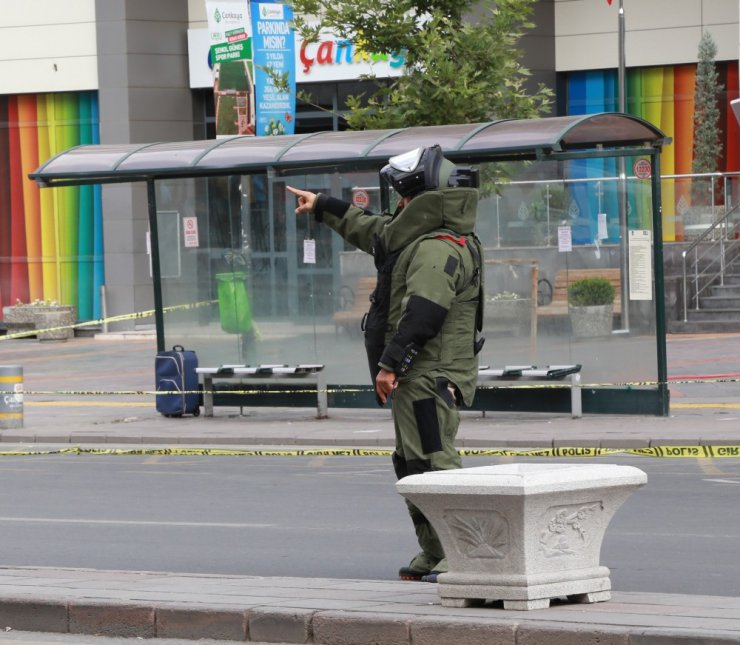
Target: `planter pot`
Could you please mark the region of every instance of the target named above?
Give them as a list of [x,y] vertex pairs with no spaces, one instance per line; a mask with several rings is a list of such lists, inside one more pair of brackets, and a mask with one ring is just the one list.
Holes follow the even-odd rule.
[[513,300],[504,300],[486,301],[484,311],[484,331],[490,333],[507,333],[519,336],[529,334],[531,322],[531,300],[527,298]]
[[613,324],[613,304],[592,306],[581,307],[569,306],[569,313],[573,337],[580,338],[607,336],[611,335]]
[[70,326],[76,323],[76,308],[71,305],[27,305],[23,306],[13,306],[3,307],[3,320],[9,333],[34,330],[38,331],[37,336],[39,340],[66,340],[74,337],[74,329]]
[[615,512],[630,495],[647,481],[647,475],[637,468],[617,465],[543,464],[520,463],[424,473],[403,478],[396,483],[397,491],[419,508],[435,529],[444,548],[450,570],[438,577],[438,592],[444,606],[463,607],[486,600],[503,600],[505,609],[527,610],[548,607],[551,598],[566,596],[580,602],[596,602],[610,599],[610,569],[599,564],[600,549],[606,529]]

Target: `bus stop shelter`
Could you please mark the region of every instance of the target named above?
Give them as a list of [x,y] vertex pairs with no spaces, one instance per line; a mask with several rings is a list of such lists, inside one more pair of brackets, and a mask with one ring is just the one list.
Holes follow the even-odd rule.
[[[323,132],[279,137],[248,137],[168,143],[83,145],[60,153],[29,176],[45,188],[135,182],[146,185],[155,325],[159,351],[178,343],[197,351],[201,365],[324,363],[331,407],[370,407],[375,405],[357,320],[351,316],[363,310],[374,273],[372,260],[308,217],[295,217],[295,202],[285,185],[328,193],[374,211],[392,206],[392,196],[377,174],[389,157],[420,146],[439,144],[450,161],[478,166],[482,179],[477,231],[485,247],[487,320],[481,363],[489,366],[582,364],[583,412],[668,414],[660,179],[660,152],[670,139],[643,119],[619,113],[596,114],[372,131]],[[577,337],[568,318],[568,307],[545,317],[558,282],[575,272],[610,273],[619,293],[611,327],[603,336]],[[474,408],[484,410],[566,411],[571,396],[563,388],[534,385],[526,387],[480,387]],[[311,405],[299,386],[220,399],[234,405]],[[501,300],[527,301],[523,334],[495,317]],[[635,177],[624,169],[649,168]]]

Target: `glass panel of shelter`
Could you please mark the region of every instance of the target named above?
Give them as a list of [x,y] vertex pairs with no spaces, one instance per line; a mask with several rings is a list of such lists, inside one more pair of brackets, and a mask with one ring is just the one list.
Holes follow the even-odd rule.
[[[513,365],[583,364],[582,383],[604,385],[646,384],[655,388],[657,371],[652,245],[640,248],[630,267],[629,231],[640,233],[640,239],[653,237],[650,179],[619,181],[615,159],[581,161],[544,161],[528,164],[507,164],[503,171],[508,178],[486,194],[480,204],[477,230],[486,250],[486,342],[481,362],[496,366]],[[602,331],[576,329],[567,288],[575,279],[605,277],[616,290],[609,329]],[[630,290],[629,275],[649,283],[641,285],[640,294]],[[627,218],[627,238],[623,241],[621,216]],[[530,305],[533,298],[539,303],[536,312]],[[624,203],[625,214],[620,216],[620,203]]]
[[[157,210],[179,214],[178,239],[160,237],[160,252],[164,257],[170,244],[180,245],[181,272],[162,277],[166,343],[197,347],[202,365],[325,363],[329,384],[369,384],[360,327],[375,274],[372,257],[351,247],[312,217],[294,215],[295,199],[285,191],[286,184],[333,195],[378,213],[382,197],[377,170],[322,170],[156,181]],[[614,159],[599,162],[549,161],[507,163],[503,169],[508,180],[482,188],[477,230],[485,248],[486,310],[482,364],[500,367],[507,365],[582,364],[584,384],[654,383],[657,372],[654,289],[650,284],[650,300],[627,300],[628,314],[622,294],[624,254],[629,252],[620,227],[620,190],[624,190],[628,230],[652,232],[650,180],[631,179],[620,183]],[[583,269],[604,269],[617,285],[619,305],[613,313],[611,329],[604,336],[574,337],[569,315],[567,292],[557,292],[563,281],[583,274]],[[504,300],[521,300],[511,323]],[[188,218],[195,218],[198,240],[187,236]],[[531,299],[540,300],[533,325]],[[550,314],[547,307],[560,303],[560,310]],[[315,256],[310,253],[310,241],[315,243]]]

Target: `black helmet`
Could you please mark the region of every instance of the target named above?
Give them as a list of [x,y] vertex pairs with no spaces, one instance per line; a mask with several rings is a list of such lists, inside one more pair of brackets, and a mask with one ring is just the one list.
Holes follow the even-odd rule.
[[[474,185],[469,179],[471,171],[461,173],[464,169],[460,169],[444,157],[440,145],[436,145],[428,147],[421,147],[390,158],[388,164],[381,169],[380,174],[402,197],[413,196],[424,191],[435,190],[441,187],[458,186],[477,186],[477,180]],[[474,177],[477,179],[477,170]]]

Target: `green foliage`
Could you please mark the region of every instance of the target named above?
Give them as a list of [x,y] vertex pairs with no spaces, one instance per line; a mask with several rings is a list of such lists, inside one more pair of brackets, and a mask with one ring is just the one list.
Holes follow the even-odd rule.
[[613,304],[615,296],[615,289],[608,279],[601,277],[594,277],[592,278],[584,278],[573,282],[568,288],[568,295],[570,306],[591,306]]
[[348,101],[350,112],[346,118],[351,129],[376,129],[423,125],[482,122],[499,118],[525,118],[539,116],[550,107],[553,91],[541,85],[533,97],[523,87],[531,72],[520,64],[517,44],[524,32],[534,26],[529,20],[536,0],[499,0],[495,3],[480,3],[473,0],[344,0],[327,3],[320,0],[293,0],[292,4],[297,15],[296,26],[305,38],[317,38],[318,32],[308,27],[300,15],[314,15],[320,19],[321,25],[347,37],[366,52],[388,53],[403,51],[406,57],[405,74],[388,84],[379,84],[372,94],[351,97]]
[[720,116],[719,103],[719,94],[724,87],[717,82],[719,77],[715,62],[717,47],[710,33],[705,30],[700,40],[698,54],[698,61],[695,88],[693,159],[692,168],[693,173],[705,173],[717,171],[718,158],[721,150],[719,122]]

